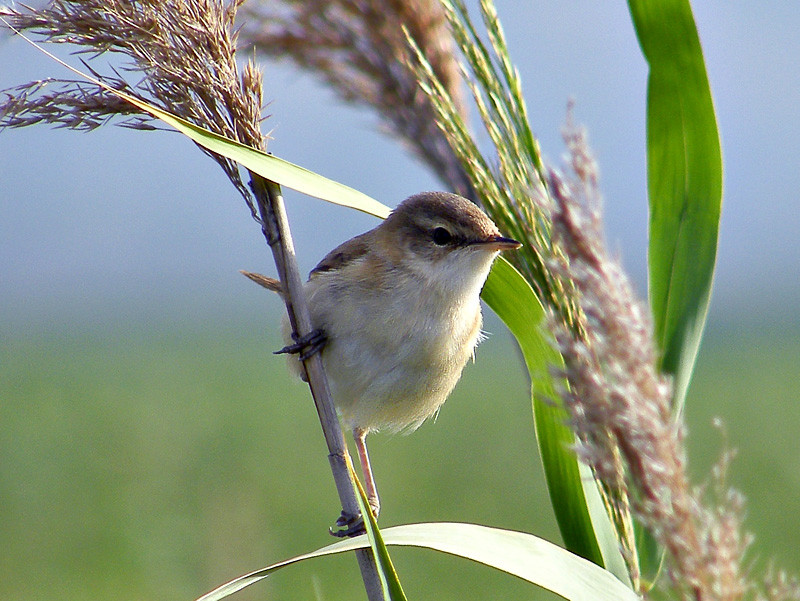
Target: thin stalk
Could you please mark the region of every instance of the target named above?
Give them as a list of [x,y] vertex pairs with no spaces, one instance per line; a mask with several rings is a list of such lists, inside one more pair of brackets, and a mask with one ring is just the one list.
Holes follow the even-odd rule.
[[[283,296],[293,332],[301,336],[310,333],[313,328],[305,297],[303,284],[298,267],[281,191],[278,185],[250,172],[251,188],[255,197],[264,235],[272,251],[277,270],[284,292]],[[360,510],[355,491],[355,486],[348,468],[348,458],[344,436],[335,409],[320,354],[315,353],[303,362],[328,450],[328,456],[336,486],[343,510],[351,515],[358,515]],[[383,590],[371,547],[355,551],[369,601],[383,601]]]

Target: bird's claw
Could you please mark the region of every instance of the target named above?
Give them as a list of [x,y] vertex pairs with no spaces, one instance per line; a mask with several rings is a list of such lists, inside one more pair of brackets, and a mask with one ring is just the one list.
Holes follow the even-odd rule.
[[292,337],[295,343],[285,346],[278,351],[274,351],[274,354],[298,354],[301,361],[305,361],[316,353],[321,351],[327,342],[327,336],[323,330],[316,329],[303,336],[298,336],[293,332]]
[[336,529],[329,527],[329,533],[333,536],[339,538],[348,538],[367,533],[366,532],[363,516],[359,513],[354,515],[343,510],[335,524]]

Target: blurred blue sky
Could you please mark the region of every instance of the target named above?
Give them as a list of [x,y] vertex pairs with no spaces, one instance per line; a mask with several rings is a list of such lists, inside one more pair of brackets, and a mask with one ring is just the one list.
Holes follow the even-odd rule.
[[[228,319],[259,310],[265,295],[237,273],[240,268],[274,273],[267,247],[243,203],[217,166],[177,134],[136,132],[110,126],[88,134],[42,127],[0,132],[0,325],[94,321]],[[800,69],[796,66],[800,50],[800,2],[695,1],[694,8],[717,108],[725,162],[725,194],[717,279],[711,315],[790,313],[800,298],[800,206],[796,200],[800,182]],[[524,2],[497,0],[512,54],[521,73],[533,127],[549,160],[560,161],[564,150],[559,136],[569,97],[577,100],[576,118],[586,126],[601,168],[609,240],[644,292],[647,215],[645,189],[645,68],[624,3],[573,1]],[[264,62],[268,119],[264,125],[275,137],[269,148],[276,154],[359,189],[392,206],[413,192],[441,187],[428,172],[378,131],[375,117],[365,109],[344,106],[312,78],[285,63]],[[376,224],[372,218],[287,192],[287,199],[302,269],[307,272],[330,247]],[[65,76],[63,70],[20,40],[0,37],[0,89],[48,76]]]

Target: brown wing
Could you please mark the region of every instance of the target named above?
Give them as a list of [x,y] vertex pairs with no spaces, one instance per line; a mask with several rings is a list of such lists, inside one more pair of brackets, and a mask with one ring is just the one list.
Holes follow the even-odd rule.
[[310,278],[317,274],[330,271],[340,270],[350,263],[357,260],[361,257],[366,254],[374,231],[368,231],[349,240],[343,243],[328,253],[310,273]]

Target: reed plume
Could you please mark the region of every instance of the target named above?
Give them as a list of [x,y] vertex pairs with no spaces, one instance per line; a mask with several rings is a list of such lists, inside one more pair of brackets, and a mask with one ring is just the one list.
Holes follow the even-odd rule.
[[[38,11],[0,6],[0,12],[17,30],[31,32],[43,41],[76,45],[84,63],[97,76],[92,66],[94,59],[111,54],[121,58],[119,67],[102,78],[111,86],[144,99],[167,111],[221,135],[265,151],[267,139],[261,132],[262,78],[259,69],[249,60],[240,71],[236,61],[237,36],[233,24],[242,0],[54,0]],[[49,78],[24,84],[2,92],[0,103],[0,127],[22,127],[43,123],[80,130],[90,130],[111,121],[130,128],[147,130],[157,127],[150,115],[93,84],[74,80]],[[207,153],[217,162],[247,201],[255,216],[251,192],[243,182],[236,163],[220,156]],[[127,80],[139,78],[137,83],[129,84]]]
[[410,60],[414,53],[409,40],[413,41],[429,62],[438,80],[448,90],[463,115],[466,108],[461,96],[463,83],[455,55],[455,48],[444,11],[439,3],[426,0],[286,0],[279,2],[255,2],[244,7],[247,17],[243,23],[242,38],[265,54],[279,58],[289,58],[321,78],[345,101],[374,109],[384,125],[456,192],[472,197],[472,187],[446,139],[436,124],[435,111],[428,96],[420,89],[419,82]]
[[572,282],[585,323],[580,336],[557,319],[551,320],[565,364],[564,374],[570,386],[561,393],[578,439],[578,454],[617,497],[630,499],[634,513],[668,552],[668,569],[674,588],[682,592],[685,599],[730,601],[742,599],[748,587],[744,570],[744,554],[751,538],[742,532],[743,498],[723,484],[727,455],[714,474],[713,498],[704,498],[701,489],[693,488],[688,480],[684,422],[673,415],[671,382],[657,370],[657,357],[648,307],[638,299],[621,265],[610,257],[604,239],[597,166],[589,150],[583,130],[570,126],[564,132],[570,159],[570,178],[564,178],[554,170],[549,171],[550,209],[554,238],[565,253],[553,261],[552,268],[563,278]]

